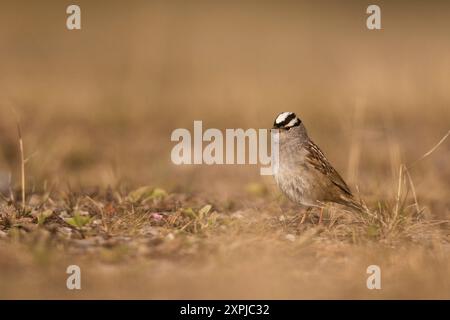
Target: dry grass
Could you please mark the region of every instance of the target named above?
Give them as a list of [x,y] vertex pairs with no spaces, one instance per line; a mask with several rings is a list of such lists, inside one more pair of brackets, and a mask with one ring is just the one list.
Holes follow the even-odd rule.
[[[383,31],[375,34],[364,29],[364,5],[356,2],[342,6],[327,0],[316,4],[290,2],[226,3],[133,1],[125,11],[121,2],[82,2],[83,31],[70,33],[64,29],[64,7],[50,2],[45,4],[11,3],[0,11],[0,40],[6,47],[0,53],[3,64],[0,88],[0,298],[429,298],[450,298],[449,251],[450,188],[449,139],[438,142],[449,131],[450,115],[449,11],[446,4],[410,2],[408,7],[393,3],[383,5]],[[231,128],[268,128],[279,111],[297,111],[312,137],[369,209],[359,216],[338,207],[326,207],[324,224],[318,225],[316,212],[300,225],[301,211],[279,195],[270,177],[260,177],[256,166],[199,166],[175,167],[170,161],[170,132],[177,127],[191,128],[194,120],[204,120],[204,127]],[[79,264],[82,271],[82,291],[75,292],[65,289],[67,265]],[[382,268],[382,291],[366,289],[366,268],[373,263]],[[20,152],[16,123],[11,107],[17,111],[24,151]]]
[[[117,191],[71,192],[54,195],[33,196],[25,212],[19,203],[4,200],[0,222],[3,239],[0,246],[3,291],[6,297],[38,298],[74,297],[91,298],[359,298],[448,298],[450,283],[444,270],[450,266],[448,221],[433,221],[425,218],[423,213],[401,193],[400,202],[382,203],[360,215],[337,208],[326,208],[324,222],[319,225],[317,216],[313,214],[306,223],[300,224],[298,210],[280,199],[270,199],[267,194],[256,193],[258,199],[244,205],[238,204],[231,208],[227,205],[211,203],[201,197],[182,194],[169,194],[158,188],[142,187],[127,193]],[[82,292],[75,294],[63,290],[65,266],[75,263],[82,266],[84,286]],[[383,292],[375,293],[365,289],[365,269],[372,264],[381,265],[383,272]],[[33,272],[26,280],[21,279],[26,269]],[[421,288],[419,292],[410,292],[411,287]]]

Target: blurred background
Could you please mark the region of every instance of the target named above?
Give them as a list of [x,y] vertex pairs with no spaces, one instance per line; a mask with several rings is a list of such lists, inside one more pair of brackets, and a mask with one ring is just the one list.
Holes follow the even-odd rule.
[[[51,298],[267,298],[443,298],[450,294],[448,232],[438,237],[422,225],[444,225],[432,219],[450,219],[450,140],[444,141],[432,154],[409,168],[420,207],[425,207],[425,219],[406,223],[404,229],[419,240],[403,239],[389,223],[387,237],[374,238],[371,227],[348,224],[295,226],[299,211],[269,191],[257,196],[262,186],[275,191],[272,178],[259,176],[259,165],[208,166],[204,165],[176,166],[170,161],[171,132],[179,127],[192,130],[193,120],[203,120],[203,128],[270,128],[278,112],[294,111],[301,117],[311,136],[348,183],[373,208],[396,198],[400,164],[412,164],[441,140],[450,128],[450,3],[446,1],[267,1],[263,0],[219,1],[86,1],[1,1],[0,16],[0,192],[14,191],[20,200],[20,158],[16,120],[20,121],[25,149],[27,201],[46,201],[44,206],[31,204],[32,215],[10,220],[20,203],[0,202],[0,297]],[[124,195],[141,186],[161,187],[171,193],[166,201],[136,204],[123,201],[109,202],[107,187]],[[218,222],[212,227],[193,232],[186,228],[195,220],[184,216],[182,208],[198,210],[210,203]],[[81,235],[59,217],[80,207],[96,219]],[[65,269],[70,264],[80,265],[83,271],[83,291],[67,291]],[[372,263],[383,267],[383,290],[366,290],[366,267]],[[380,5],[382,31],[366,29],[366,8],[371,4]],[[66,8],[73,3],[81,7],[81,30],[68,31]],[[90,198],[76,192],[97,188],[106,195]],[[42,227],[36,214],[53,214]],[[44,190],[53,192],[47,202]]]
[[[66,27],[68,1],[2,2],[0,18],[0,176],[2,187],[19,185],[19,158],[15,111],[20,119],[27,156],[31,156],[26,169],[29,192],[42,190],[45,186],[81,188],[90,187],[156,185],[175,191],[201,192],[221,199],[240,194],[244,184],[261,180],[258,166],[175,166],[170,162],[171,132],[180,126],[192,130],[193,120],[203,120],[204,128],[269,128],[278,112],[294,111],[301,117],[313,139],[354,189],[358,187],[361,195],[367,199],[393,194],[400,163],[411,163],[435,145],[450,128],[450,5],[443,1],[375,1],[381,8],[382,30],[372,32],[366,28],[366,8],[370,3],[362,1],[95,1],[75,1],[81,8],[82,30],[68,31]],[[435,209],[436,215],[444,216],[449,209],[450,174],[449,157],[450,145],[447,141],[429,157],[415,166],[412,175],[421,202]]]

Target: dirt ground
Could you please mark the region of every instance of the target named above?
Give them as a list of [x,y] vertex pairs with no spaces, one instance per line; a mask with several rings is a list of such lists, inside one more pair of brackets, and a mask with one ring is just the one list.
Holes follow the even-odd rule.
[[[127,1],[78,1],[82,14],[82,30],[66,30],[66,3],[15,1],[1,7],[0,16],[0,200],[0,299],[33,298],[244,299],[313,299],[450,298],[450,164],[450,139],[441,140],[450,130],[450,10],[446,2],[381,1],[382,30],[370,31],[365,27],[366,3],[325,1],[304,2],[294,1]],[[205,128],[270,128],[276,115],[284,110],[298,113],[311,136],[369,210],[358,216],[338,207],[326,207],[323,223],[319,224],[316,211],[301,225],[302,210],[280,195],[271,176],[262,177],[256,165],[174,165],[170,160],[172,130],[179,128],[193,129],[193,120],[202,120]],[[78,265],[81,269],[81,290],[67,290],[67,266]],[[367,290],[367,266],[378,265],[381,269],[381,290]],[[21,171],[17,118],[20,124],[25,151],[25,208],[22,204]]]

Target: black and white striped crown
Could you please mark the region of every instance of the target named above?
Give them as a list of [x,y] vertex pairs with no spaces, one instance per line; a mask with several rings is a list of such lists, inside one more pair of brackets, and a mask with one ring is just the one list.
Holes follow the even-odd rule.
[[274,128],[283,129],[288,129],[293,127],[298,126],[301,124],[301,120],[297,117],[295,113],[291,112],[281,112],[277,117],[274,122]]

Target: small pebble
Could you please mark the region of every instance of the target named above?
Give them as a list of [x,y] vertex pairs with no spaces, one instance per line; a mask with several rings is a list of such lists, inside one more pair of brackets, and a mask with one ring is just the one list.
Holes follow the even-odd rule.
[[174,237],[173,233],[169,233],[168,235],[167,233],[166,239],[170,241],[174,240],[175,239],[175,235]]
[[285,237],[285,239],[289,241],[294,242],[296,238],[295,235],[291,234],[287,234]]

